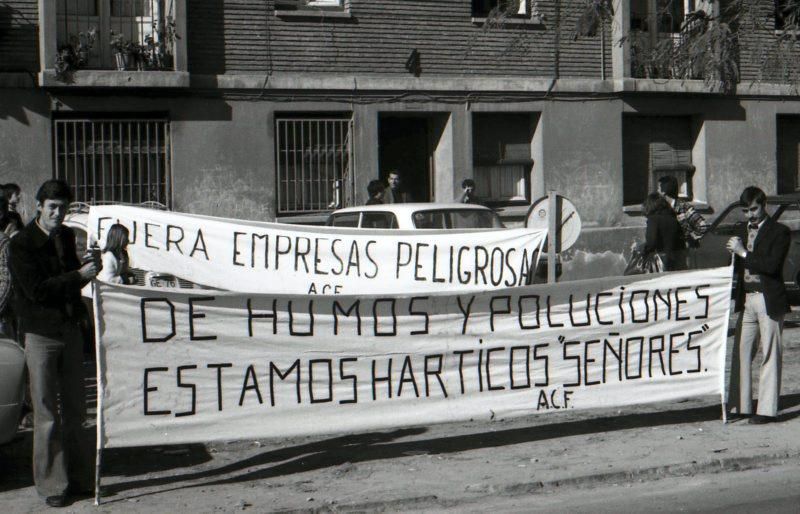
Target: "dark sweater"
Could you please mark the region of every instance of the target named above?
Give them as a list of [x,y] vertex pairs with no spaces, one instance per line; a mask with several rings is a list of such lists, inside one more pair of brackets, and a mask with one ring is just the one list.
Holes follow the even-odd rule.
[[38,226],[34,220],[25,227],[18,235],[11,239],[9,264],[14,288],[14,311],[20,321],[21,331],[48,336],[57,336],[61,334],[63,324],[69,322],[77,322],[84,310],[81,298],[81,289],[87,282],[82,279],[78,271],[82,266],[76,254],[75,235],[70,227],[62,226],[48,236]]
[[657,252],[662,254],[666,271],[685,269],[686,265],[686,246],[681,227],[673,211],[665,208],[657,211],[647,216],[646,238],[644,249],[644,253]]

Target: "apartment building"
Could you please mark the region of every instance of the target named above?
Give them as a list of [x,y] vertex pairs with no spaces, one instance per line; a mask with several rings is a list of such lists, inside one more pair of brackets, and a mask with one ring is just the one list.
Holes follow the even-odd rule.
[[779,40],[787,17],[771,0],[750,0],[760,23],[738,37],[728,56],[736,70],[715,68],[690,45],[720,26],[717,17],[728,5],[693,0],[0,0],[0,177],[24,187],[27,212],[33,213],[32,193],[41,181],[56,176],[72,183],[77,200],[87,202],[158,202],[176,210],[229,217],[294,222],[319,222],[333,209],[366,201],[366,183],[397,169],[414,200],[444,202],[457,198],[463,178],[474,178],[480,195],[510,224],[521,223],[533,201],[554,189],[574,201],[583,220],[583,236],[565,256],[565,278],[596,276],[622,270],[624,253],[642,234],[641,202],[662,173],[677,175],[685,195],[711,217],[737,198],[744,185],[757,184],[772,194],[797,190],[800,118],[794,49]]

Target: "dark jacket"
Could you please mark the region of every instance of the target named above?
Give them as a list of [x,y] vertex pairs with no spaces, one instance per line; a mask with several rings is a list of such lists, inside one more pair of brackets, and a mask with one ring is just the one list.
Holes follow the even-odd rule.
[[[787,295],[782,275],[784,264],[791,241],[790,229],[768,217],[759,231],[753,246],[753,251],[748,253],[745,259],[735,257],[735,274],[737,281],[735,292],[735,311],[739,311],[743,308],[745,296],[744,285],[744,268],[759,275],[764,295],[767,313],[772,318],[778,318],[790,311]],[[739,235],[746,246],[747,240],[747,228],[746,223]]]
[[664,208],[647,216],[646,236],[644,249],[644,253],[657,252],[662,254],[666,271],[686,269],[686,245],[681,227],[672,209]]
[[25,227],[18,235],[11,239],[10,256],[10,267],[14,289],[14,310],[20,322],[20,331],[48,336],[57,336],[61,334],[63,325],[69,322],[78,322],[85,313],[85,309],[81,300],[81,289],[87,282],[82,279],[78,271],[82,266],[76,254],[75,235],[70,227],[62,226],[48,236],[37,226],[35,219]]
[[384,192],[383,201],[384,204],[407,203],[412,201],[410,197],[406,192],[402,191],[394,192],[391,187],[387,187]]

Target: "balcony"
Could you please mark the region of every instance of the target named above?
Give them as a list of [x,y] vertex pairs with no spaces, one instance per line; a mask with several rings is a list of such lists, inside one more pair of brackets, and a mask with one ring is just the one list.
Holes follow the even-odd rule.
[[41,65],[40,82],[43,86],[162,87],[188,87],[188,74],[186,70],[185,19],[185,0],[58,0],[54,2],[40,0],[40,43]]

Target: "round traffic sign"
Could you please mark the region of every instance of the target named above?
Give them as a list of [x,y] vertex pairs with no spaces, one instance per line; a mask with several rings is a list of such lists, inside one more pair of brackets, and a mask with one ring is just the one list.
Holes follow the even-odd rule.
[[[564,251],[573,245],[579,237],[582,226],[579,214],[573,203],[565,197],[560,195],[556,195],[556,203],[560,213],[560,226],[556,226],[556,237],[558,238],[557,251]],[[545,196],[535,201],[529,209],[525,221],[525,227],[544,230],[549,230],[549,218],[551,209],[549,197]]]

